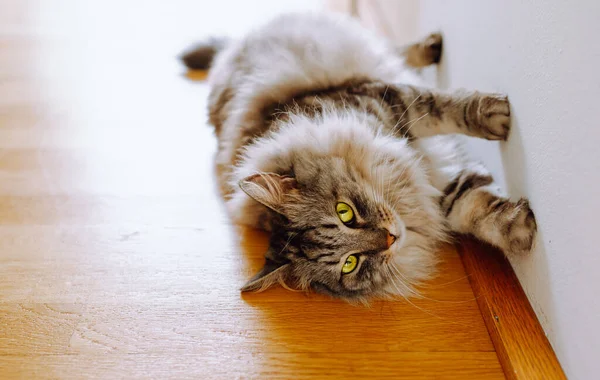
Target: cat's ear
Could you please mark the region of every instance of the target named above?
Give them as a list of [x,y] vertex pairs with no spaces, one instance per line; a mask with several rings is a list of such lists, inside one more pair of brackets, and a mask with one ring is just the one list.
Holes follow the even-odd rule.
[[282,205],[289,200],[290,195],[297,190],[298,185],[295,178],[287,176],[283,176],[273,173],[257,173],[243,179],[239,182],[240,188],[249,196],[255,200],[276,212],[283,214]]
[[290,267],[290,263],[278,263],[268,258],[267,257],[264,267],[244,285],[241,289],[242,292],[257,291],[263,291],[275,284],[284,282]]

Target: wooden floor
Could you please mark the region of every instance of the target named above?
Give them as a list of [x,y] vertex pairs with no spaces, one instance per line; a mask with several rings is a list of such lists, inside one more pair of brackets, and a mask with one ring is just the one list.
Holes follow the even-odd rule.
[[451,247],[440,253],[444,258],[439,277],[424,291],[428,299],[373,303],[370,308],[357,307],[323,297],[276,289],[260,294],[241,295],[238,289],[261,265],[266,243],[264,234],[230,225],[217,196],[210,162],[216,145],[206,121],[206,84],[186,79],[174,56],[188,36],[178,32],[179,20],[190,20],[189,13],[203,7],[195,2],[97,2],[0,0],[0,378],[107,378],[288,378],[428,378],[479,379],[504,378],[500,366],[457,252]]

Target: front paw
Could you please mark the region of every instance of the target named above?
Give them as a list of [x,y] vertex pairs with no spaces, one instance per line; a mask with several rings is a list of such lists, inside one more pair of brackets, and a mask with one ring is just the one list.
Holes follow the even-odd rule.
[[515,203],[508,202],[501,214],[502,226],[502,232],[504,236],[504,243],[502,248],[508,253],[517,254],[525,254],[531,251],[537,231],[537,226],[534,214],[529,205],[529,203],[526,199],[522,199]]
[[490,140],[501,140],[505,141],[508,137],[510,129],[510,106],[507,96],[498,94],[483,94],[478,97],[477,112],[477,121],[479,132],[483,138]]

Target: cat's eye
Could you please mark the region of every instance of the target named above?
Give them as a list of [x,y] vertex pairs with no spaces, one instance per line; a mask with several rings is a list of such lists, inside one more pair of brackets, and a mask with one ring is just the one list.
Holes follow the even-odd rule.
[[344,274],[348,274],[354,271],[356,268],[358,264],[358,257],[355,255],[351,255],[347,257],[345,262],[342,268],[342,273]]
[[341,202],[339,202],[336,206],[336,211],[339,218],[344,224],[349,224],[353,222],[355,218],[354,212],[351,206],[345,203]]

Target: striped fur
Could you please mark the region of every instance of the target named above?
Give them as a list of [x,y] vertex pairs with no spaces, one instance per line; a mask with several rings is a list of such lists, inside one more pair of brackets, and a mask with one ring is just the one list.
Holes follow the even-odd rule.
[[[448,240],[451,232],[470,233],[509,252],[524,252],[530,249],[535,236],[535,220],[527,201],[511,202],[504,197],[485,168],[469,159],[463,151],[459,134],[494,140],[506,140],[510,125],[509,103],[506,96],[473,92],[443,93],[418,86],[418,76],[408,68],[436,62],[442,49],[439,35],[397,54],[397,48],[368,33],[352,20],[330,15],[300,14],[283,16],[222,49],[211,64],[209,111],[219,142],[216,161],[219,184],[234,222],[271,230],[271,239],[265,268],[245,285],[244,290],[261,290],[278,283],[322,292],[349,300],[362,301],[375,296],[416,295],[415,286],[433,275],[438,244]],[[351,205],[357,218],[350,226],[341,222],[334,209],[338,201]],[[340,269],[350,253],[360,258],[356,271],[343,275]]]

